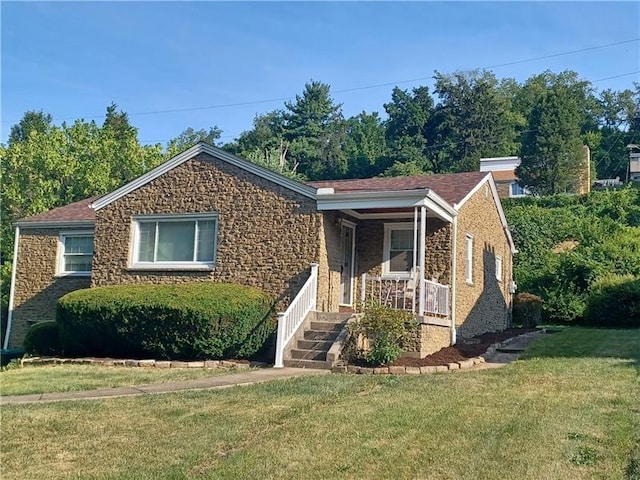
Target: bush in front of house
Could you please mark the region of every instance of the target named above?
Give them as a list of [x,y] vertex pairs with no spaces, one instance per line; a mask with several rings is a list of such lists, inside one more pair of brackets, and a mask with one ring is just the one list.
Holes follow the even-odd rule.
[[520,325],[525,328],[533,328],[540,324],[542,312],[542,300],[540,296],[524,292],[516,294],[513,304],[513,320],[515,324]]
[[32,355],[45,356],[56,355],[61,352],[58,324],[55,322],[42,322],[32,325],[28,330],[23,343],[25,353]]
[[610,275],[597,280],[590,288],[585,315],[585,321],[586,325],[614,328],[640,328],[640,278],[629,275]]
[[372,303],[365,306],[363,316],[355,323],[350,326],[350,333],[357,345],[355,357],[365,360],[369,365],[388,365],[397,359],[403,352],[403,346],[417,326],[416,322],[411,313],[382,306],[376,303]]
[[79,290],[63,296],[58,302],[57,318],[60,328],[61,346],[65,355],[76,356],[84,355],[168,359],[196,359],[247,358],[258,352],[275,330],[272,299],[258,289],[234,284],[201,282],[172,285],[150,285],[108,286]]

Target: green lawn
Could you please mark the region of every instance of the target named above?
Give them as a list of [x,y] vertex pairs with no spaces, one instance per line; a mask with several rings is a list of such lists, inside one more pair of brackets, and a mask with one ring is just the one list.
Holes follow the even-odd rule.
[[640,330],[614,331],[571,328],[534,343],[527,358],[501,369],[416,376],[337,375],[310,377],[221,390],[39,405],[2,407],[2,478],[185,479],[189,478],[234,479],[422,478],[427,479],[550,479],[640,479]]
[[0,372],[0,395],[15,395],[50,392],[63,392],[85,390],[109,387],[129,386],[203,378],[237,371],[232,369],[217,369],[189,368],[171,369],[113,366],[64,364],[58,365],[29,366],[22,368],[16,368]]

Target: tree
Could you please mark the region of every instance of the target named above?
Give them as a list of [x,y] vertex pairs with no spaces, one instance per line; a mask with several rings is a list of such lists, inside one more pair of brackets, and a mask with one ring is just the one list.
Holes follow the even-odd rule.
[[284,138],[289,144],[288,152],[292,163],[299,165],[298,171],[310,179],[340,178],[346,173],[347,169],[346,159],[342,147],[344,143],[346,134],[346,126],[342,116],[340,104],[335,104],[330,95],[330,85],[315,81],[305,84],[303,95],[296,95],[296,102],[285,102],[284,125]]
[[386,123],[386,136],[390,151],[390,164],[412,163],[412,171],[431,172],[439,172],[439,166],[431,161],[426,155],[426,149],[429,143],[429,123],[433,114],[433,100],[429,93],[428,87],[421,86],[414,88],[411,92],[394,87],[390,102],[383,105],[389,117]]
[[545,195],[567,192],[575,192],[584,162],[584,157],[580,129],[581,117],[579,101],[567,89],[555,88],[544,93],[533,108],[528,121],[528,129],[523,137],[520,155],[522,162],[516,171],[522,185],[526,185],[533,193]]
[[222,131],[216,125],[206,130],[205,129],[195,130],[190,127],[186,129],[176,137],[170,140],[167,145],[166,152],[166,157],[171,158],[185,150],[200,142],[205,142],[216,146],[216,141],[220,138]]
[[41,111],[27,111],[19,123],[11,127],[10,134],[8,140],[9,144],[27,140],[31,132],[34,131],[40,134],[45,134],[52,128],[52,116]]
[[475,70],[471,72],[457,72],[447,75],[438,72],[434,74],[435,90],[439,100],[435,108],[432,131],[430,135],[439,151],[431,156],[433,162],[438,164],[438,171],[478,171],[480,158],[484,157],[512,155],[517,149],[517,135],[518,117],[512,114],[510,97],[503,92],[508,91],[505,85],[501,88],[493,72]]
[[385,128],[377,112],[369,114],[362,112],[357,115],[346,120],[346,139],[344,149],[348,166],[347,177],[352,178],[365,178],[379,175],[387,166],[388,149],[385,135]]

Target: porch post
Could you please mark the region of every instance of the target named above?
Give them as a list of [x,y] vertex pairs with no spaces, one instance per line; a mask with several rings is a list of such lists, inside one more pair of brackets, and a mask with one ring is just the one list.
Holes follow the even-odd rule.
[[420,286],[419,315],[424,316],[425,307],[424,302],[425,304],[425,259],[426,237],[426,206],[422,205],[420,213],[420,243],[419,266],[420,278],[419,276]]
[[418,251],[417,251],[419,242],[418,239],[418,207],[414,207],[414,212],[413,237],[414,241],[413,243],[414,247],[413,252],[413,262],[412,275],[414,283],[414,294],[412,298],[412,313],[416,313],[416,293],[419,292],[421,287],[418,283],[419,280],[417,260]]

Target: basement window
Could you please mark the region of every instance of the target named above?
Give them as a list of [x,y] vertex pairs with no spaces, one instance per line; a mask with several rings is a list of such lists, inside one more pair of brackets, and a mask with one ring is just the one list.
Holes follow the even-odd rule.
[[134,218],[134,246],[132,254],[132,268],[178,268],[185,269],[213,267],[215,260],[217,228],[217,214],[213,213],[206,214],[170,215],[140,217]]
[[73,232],[61,232],[59,236],[58,247],[58,254],[57,275],[64,276],[70,275],[81,276],[88,276],[91,274],[92,266],[94,233],[90,231],[77,231]]

